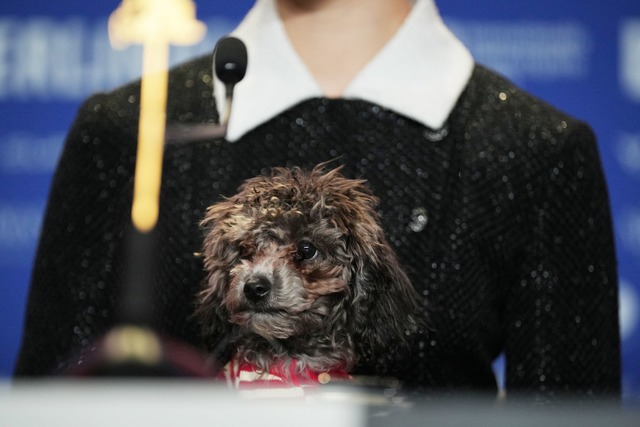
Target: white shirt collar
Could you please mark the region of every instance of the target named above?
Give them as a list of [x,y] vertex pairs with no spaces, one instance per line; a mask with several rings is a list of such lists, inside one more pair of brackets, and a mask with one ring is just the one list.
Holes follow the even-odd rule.
[[[402,26],[392,38],[351,82],[344,92],[343,99],[362,99],[385,107],[415,120],[433,129],[438,129],[443,125],[465,87],[472,72],[474,62],[470,53],[444,24],[432,0],[417,0]],[[274,0],[258,0],[232,35],[246,43],[248,54],[247,76],[235,87],[233,104],[227,131],[227,139],[233,142],[255,127],[302,101],[311,98],[324,96],[321,89],[291,45],[276,9]],[[221,115],[224,107],[224,85],[215,78],[216,101]]]

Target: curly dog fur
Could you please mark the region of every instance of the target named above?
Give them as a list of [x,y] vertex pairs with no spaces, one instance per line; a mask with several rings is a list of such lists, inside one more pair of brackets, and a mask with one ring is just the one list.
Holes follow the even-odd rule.
[[239,193],[209,208],[202,223],[206,233],[203,253],[207,279],[199,295],[197,312],[210,350],[220,346],[222,339],[233,337],[221,359],[235,355],[261,369],[267,369],[275,360],[284,361],[295,359],[298,366],[319,371],[338,368],[350,371],[365,364],[375,371],[383,372],[407,346],[412,337],[421,327],[419,298],[386,239],[375,210],[378,202],[363,181],[344,178],[338,168],[325,173],[319,165],[308,173],[298,168],[274,168],[271,175],[249,179],[240,188]]

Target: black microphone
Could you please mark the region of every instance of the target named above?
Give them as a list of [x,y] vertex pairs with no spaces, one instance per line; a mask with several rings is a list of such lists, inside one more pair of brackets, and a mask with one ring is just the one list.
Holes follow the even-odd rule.
[[166,136],[168,140],[191,141],[212,138],[220,138],[225,136],[230,115],[235,85],[243,79],[246,73],[248,59],[246,45],[239,39],[231,36],[227,36],[220,39],[215,46],[213,54],[213,69],[217,77],[225,86],[225,100],[224,113],[219,124],[174,124],[167,127]]
[[214,67],[217,77],[226,85],[232,87],[243,79],[245,75],[248,61],[246,47],[240,39],[230,36],[226,36],[219,40],[214,50]]
[[248,59],[246,47],[242,41],[237,38],[230,36],[226,36],[219,40],[214,50],[214,54],[213,65],[216,75],[225,86],[225,97],[226,101],[224,117],[221,121],[221,125],[226,127],[230,114],[234,88],[236,84],[242,80],[246,73]]

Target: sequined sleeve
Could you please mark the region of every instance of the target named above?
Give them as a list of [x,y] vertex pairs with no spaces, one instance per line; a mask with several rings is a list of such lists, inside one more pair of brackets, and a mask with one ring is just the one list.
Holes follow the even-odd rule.
[[73,358],[73,351],[86,347],[104,332],[112,320],[111,306],[116,273],[114,264],[117,260],[127,215],[132,167],[134,144],[127,151],[121,148],[133,140],[123,136],[121,127],[115,125],[112,118],[118,115],[107,114],[109,97],[102,95],[96,95],[84,103],[68,136],[51,188],[32,276],[22,345],[15,370],[17,376],[45,375],[68,369],[67,362]]
[[617,274],[608,195],[594,135],[587,126],[576,124],[565,130],[570,135],[553,149],[541,149],[542,167],[532,179],[531,204],[526,222],[524,251],[516,256],[516,276],[506,293],[506,390],[534,392],[547,397],[565,392],[584,394],[618,394],[620,387],[620,363],[617,306]]

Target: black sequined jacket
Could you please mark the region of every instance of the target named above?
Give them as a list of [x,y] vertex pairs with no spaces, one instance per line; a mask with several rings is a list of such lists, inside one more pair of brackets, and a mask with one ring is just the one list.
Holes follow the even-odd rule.
[[[234,192],[242,181],[277,165],[310,167],[333,158],[347,176],[365,178],[381,202],[382,224],[416,288],[428,303],[431,328],[416,343],[409,360],[399,362],[396,374],[409,385],[424,389],[497,389],[491,363],[502,351],[506,356],[506,389],[544,395],[568,391],[588,394],[619,393],[620,379],[616,266],[607,191],[594,136],[588,127],[527,94],[479,64],[444,128],[434,130],[379,106],[360,100],[308,99],[252,130],[234,144],[221,140],[173,142],[166,145],[157,250],[160,260],[154,273],[156,322],[161,333],[200,346],[199,326],[192,316],[194,296],[204,276],[200,259],[194,253],[200,251],[202,232],[197,225],[208,205]],[[108,94],[98,94],[85,101],[70,131],[52,187],[32,277],[22,346],[15,372],[16,376],[41,376],[67,369],[72,354],[88,347],[114,323],[114,292],[123,266],[123,238],[129,222],[139,105],[139,84],[133,83]],[[168,122],[209,122],[218,118],[212,98],[210,58],[200,58],[175,69],[170,74]]]

